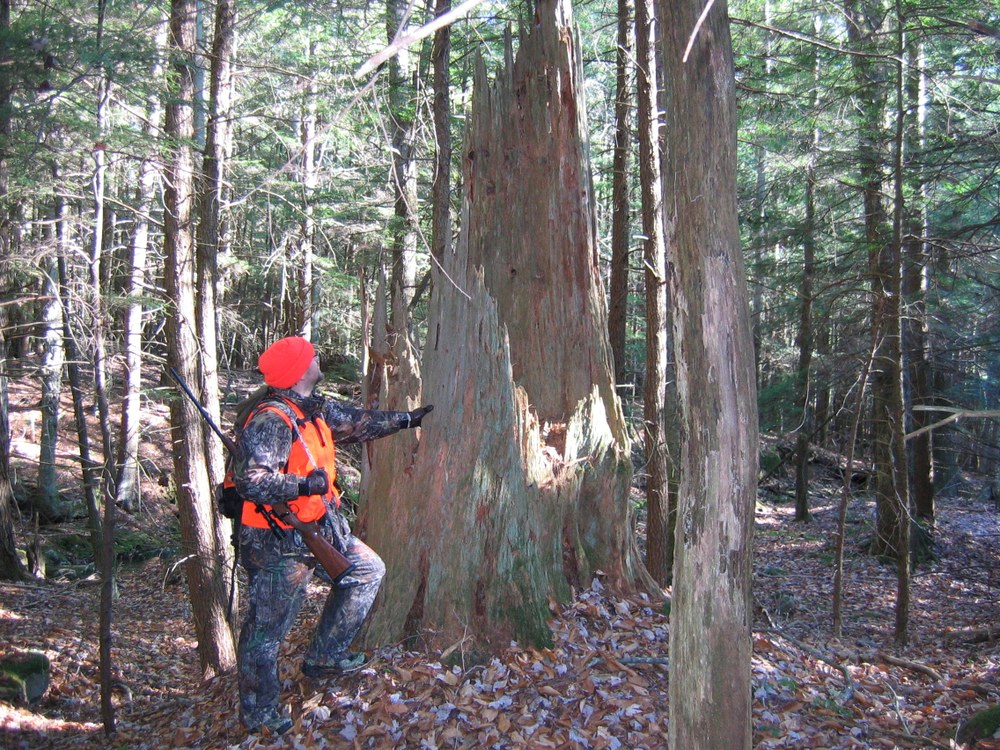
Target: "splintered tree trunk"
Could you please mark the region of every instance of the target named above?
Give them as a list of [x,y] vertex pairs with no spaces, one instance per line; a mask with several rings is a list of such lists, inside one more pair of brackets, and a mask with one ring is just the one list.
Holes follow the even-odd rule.
[[670,642],[670,746],[675,749],[751,747],[751,543],[756,486],[758,441],[754,357],[749,300],[739,240],[736,198],[736,121],[733,58],[725,3],[716,3],[699,24],[705,5],[700,0],[658,1],[665,65],[667,159],[664,168],[668,263],[672,264],[671,288],[681,420],[680,482],[677,513]]
[[[167,319],[168,361],[190,385],[199,383],[199,343],[196,337],[197,324],[195,300],[196,266],[193,227],[194,160],[191,145],[194,133],[192,64],[194,49],[194,0],[172,0],[169,43],[173,54],[174,90],[170,93],[166,116],[166,133],[174,140],[167,171],[164,198],[165,287],[172,309]],[[226,671],[235,664],[235,649],[226,617],[226,592],[223,579],[224,553],[218,546],[208,471],[204,450],[204,431],[200,413],[189,400],[180,395],[171,402],[171,435],[173,444],[178,508],[184,552],[191,557],[185,567],[202,670],[205,676]]]
[[431,632],[444,642],[472,635],[480,648],[496,647],[511,638],[534,644],[551,641],[547,626],[549,598],[567,599],[573,586],[588,586],[599,569],[617,586],[652,585],[637,557],[627,503],[631,470],[622,415],[613,387],[603,296],[599,275],[582,97],[582,72],[567,2],[542,0],[530,33],[523,37],[516,62],[508,45],[508,65],[491,88],[481,61],[477,68],[473,109],[463,154],[465,197],[458,245],[436,270],[423,366],[423,400],[437,407],[424,420],[419,437],[403,432],[391,460],[375,463],[366,510],[368,541],[384,556],[388,569],[382,597],[367,634],[371,643]]

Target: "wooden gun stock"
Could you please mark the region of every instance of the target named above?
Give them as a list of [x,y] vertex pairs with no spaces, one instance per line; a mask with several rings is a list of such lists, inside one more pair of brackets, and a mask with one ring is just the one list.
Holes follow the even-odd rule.
[[[278,503],[273,506],[281,511],[280,519],[288,523],[301,535],[306,546],[324,569],[335,584],[354,569],[354,564],[323,537],[316,522],[302,522],[291,509],[287,507],[287,503]],[[287,508],[288,514],[283,514]]]

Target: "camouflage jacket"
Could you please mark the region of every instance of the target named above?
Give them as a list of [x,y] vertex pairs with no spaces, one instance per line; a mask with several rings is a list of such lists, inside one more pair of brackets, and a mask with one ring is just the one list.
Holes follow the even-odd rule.
[[[237,425],[237,450],[233,465],[236,487],[242,497],[253,502],[271,504],[297,497],[299,477],[283,473],[293,441],[298,438],[282,417],[270,409],[256,412],[242,429]],[[265,403],[273,395],[283,397],[296,404],[308,418],[322,418],[330,428],[337,444],[369,441],[393,434],[408,425],[408,412],[365,410],[336,399],[314,396],[304,397],[289,389],[272,389],[261,403]]]

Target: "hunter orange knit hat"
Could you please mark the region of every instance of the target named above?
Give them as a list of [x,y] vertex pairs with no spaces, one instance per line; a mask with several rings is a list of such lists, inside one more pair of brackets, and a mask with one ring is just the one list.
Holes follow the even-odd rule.
[[314,346],[305,338],[294,336],[277,340],[261,354],[258,361],[258,367],[263,375],[265,383],[276,388],[291,388],[302,378],[315,356]]

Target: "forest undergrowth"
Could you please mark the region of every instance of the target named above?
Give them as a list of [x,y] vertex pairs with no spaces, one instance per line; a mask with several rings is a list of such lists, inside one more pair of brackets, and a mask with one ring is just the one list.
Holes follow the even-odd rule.
[[[334,681],[313,681],[299,674],[300,660],[322,604],[325,589],[316,583],[281,655],[281,675],[295,728],[282,737],[246,735],[238,720],[235,675],[225,675],[201,682],[186,590],[169,554],[121,567],[113,639],[117,733],[106,738],[101,723],[98,672],[98,582],[92,577],[0,585],[0,648],[43,650],[52,663],[50,688],[37,705],[25,708],[0,703],[0,746],[6,748],[531,748],[666,748],[668,726],[669,618],[660,604],[640,595],[614,595],[598,577],[567,604],[551,604],[553,647],[539,650],[512,644],[487,663],[472,663],[466,641],[441,651],[397,645],[373,651],[364,669]],[[950,748],[958,726],[976,712],[1000,703],[1000,514],[994,506],[962,494],[938,500],[934,560],[915,569],[909,643],[904,649],[893,645],[895,569],[866,555],[860,546],[871,530],[874,508],[864,495],[853,498],[848,514],[843,638],[831,634],[833,542],[840,488],[817,477],[811,499],[812,522],[795,523],[792,503],[758,502],[754,540],[753,720],[754,748]],[[11,392],[14,469],[29,478],[33,443],[28,427],[38,397],[13,384]],[[157,533],[174,513],[162,491],[151,491],[143,508],[123,519],[122,527]],[[169,468],[162,409],[149,417],[157,438],[143,441],[143,459],[152,467]],[[46,537],[82,530],[82,520],[39,530]],[[34,537],[35,528],[26,519],[17,527],[22,539]],[[1000,748],[1000,740],[986,739],[977,748]]]

